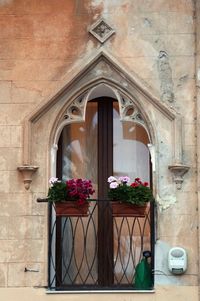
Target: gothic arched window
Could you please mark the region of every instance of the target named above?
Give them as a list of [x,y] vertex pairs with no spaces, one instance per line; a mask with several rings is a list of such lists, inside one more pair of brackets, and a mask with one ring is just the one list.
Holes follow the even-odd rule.
[[[95,197],[96,201],[92,201],[90,207],[90,213],[88,217],[57,217],[56,224],[56,234],[50,245],[55,242],[55,254],[54,263],[50,269],[50,286],[62,289],[116,289],[134,289],[135,269],[142,258],[143,252],[148,250],[153,251],[152,236],[152,214],[149,206],[148,213],[144,218],[136,217],[113,217],[110,213],[110,203],[107,199],[107,191],[108,187],[107,180],[109,176],[129,176],[133,181],[137,176],[144,181],[151,182],[151,169],[149,149],[147,145],[150,143],[148,134],[144,127],[133,121],[121,121],[120,116],[118,101],[110,97],[100,97],[87,102],[85,121],[67,124],[63,129],[58,144],[57,167],[57,176],[63,180],[74,178],[87,178],[91,180],[95,189]],[[153,266],[153,255],[150,262]],[[133,113],[127,110],[127,115]]]

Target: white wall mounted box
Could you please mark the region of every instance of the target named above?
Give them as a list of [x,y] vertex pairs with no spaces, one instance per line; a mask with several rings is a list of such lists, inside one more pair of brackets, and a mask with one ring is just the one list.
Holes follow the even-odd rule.
[[168,267],[170,272],[177,275],[183,274],[186,271],[187,267],[187,255],[186,250],[180,247],[174,247],[169,250],[168,257]]

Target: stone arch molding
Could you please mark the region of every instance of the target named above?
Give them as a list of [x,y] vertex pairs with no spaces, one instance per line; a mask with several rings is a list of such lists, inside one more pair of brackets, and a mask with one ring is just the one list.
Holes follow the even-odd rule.
[[40,106],[29,116],[25,119],[24,127],[23,164],[17,168],[22,172],[26,189],[28,189],[32,180],[32,176],[34,173],[34,178],[33,187],[34,191],[43,191],[47,184],[47,179],[51,176],[55,175],[55,168],[57,144],[58,139],[64,125],[70,123],[84,120],[86,104],[96,89],[103,86],[111,92],[119,102],[120,110],[120,115],[122,120],[131,120],[140,124],[146,128],[151,142],[149,146],[153,168],[153,177],[155,194],[159,194],[159,199],[166,199],[171,203],[173,198],[171,194],[174,190],[174,184],[169,174],[172,170],[176,186],[180,190],[183,179],[183,175],[190,168],[183,163],[182,150],[182,116],[171,107],[161,101],[150,89],[145,83],[134,74],[129,72],[122,66],[108,53],[101,51],[86,63],[84,67],[79,70],[73,75],[66,80],[67,84],[56,92],[53,97],[49,99]]

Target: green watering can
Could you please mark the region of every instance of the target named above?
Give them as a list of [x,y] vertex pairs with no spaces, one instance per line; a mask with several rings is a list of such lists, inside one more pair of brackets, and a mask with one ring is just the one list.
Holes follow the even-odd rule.
[[151,289],[153,285],[151,268],[150,264],[148,262],[148,257],[152,256],[150,251],[144,251],[143,254],[143,258],[137,265],[135,271],[135,279],[134,288],[137,289]]

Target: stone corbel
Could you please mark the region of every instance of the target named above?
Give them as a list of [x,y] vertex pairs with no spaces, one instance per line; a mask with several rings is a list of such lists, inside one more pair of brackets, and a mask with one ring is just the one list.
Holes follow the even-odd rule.
[[187,171],[188,173],[189,168],[190,167],[182,164],[177,163],[179,164],[176,164],[168,166],[169,170],[173,173],[174,177],[174,182],[175,182],[177,186],[177,190],[178,188],[179,190],[182,188],[183,176],[184,176]]
[[38,166],[25,165],[17,167],[18,171],[22,173],[23,180],[26,191],[27,190],[30,188],[30,185],[32,181],[32,177],[35,172],[36,172],[39,167]]

